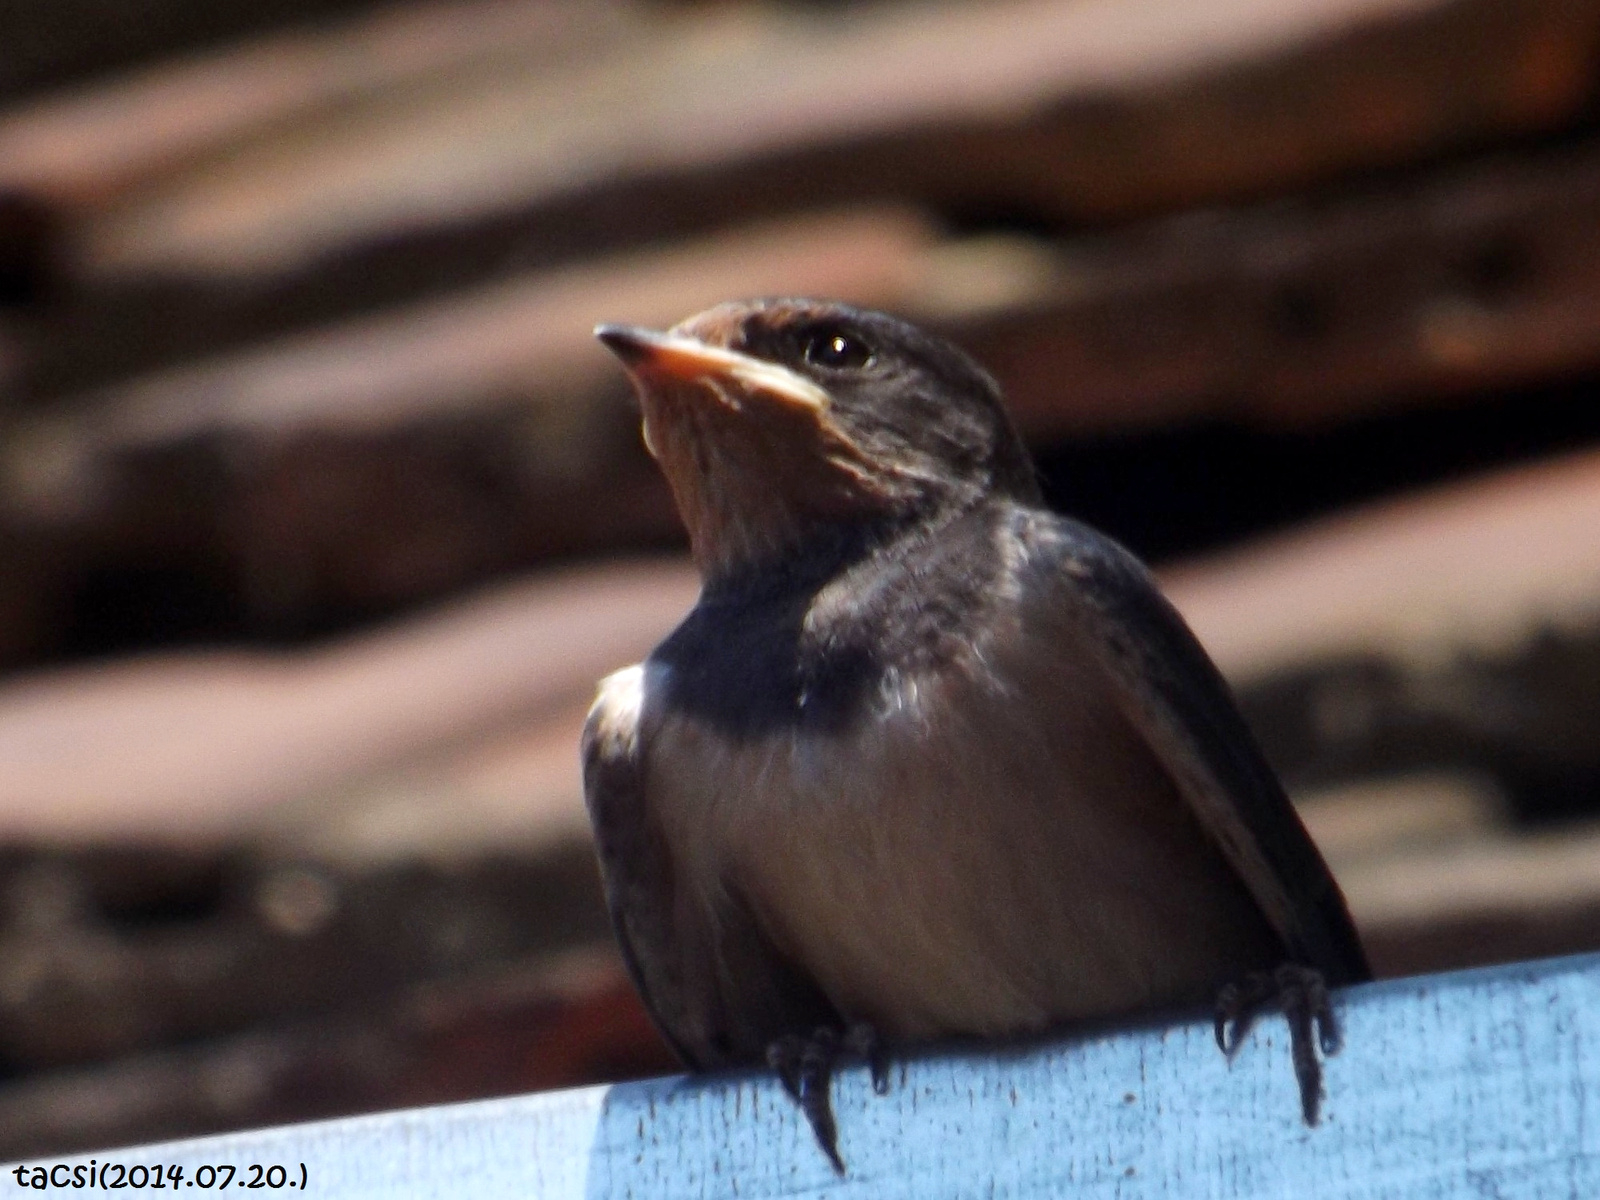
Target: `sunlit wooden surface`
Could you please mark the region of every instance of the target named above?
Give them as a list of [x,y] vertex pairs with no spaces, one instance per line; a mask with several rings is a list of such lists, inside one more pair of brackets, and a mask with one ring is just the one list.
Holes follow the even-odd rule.
[[[1339,995],[1347,1047],[1330,1063],[1324,1121],[1316,1130],[1301,1126],[1281,1021],[1266,1021],[1231,1067],[1218,1055],[1207,1021],[1109,1031],[1010,1051],[928,1055],[898,1064],[889,1096],[875,1098],[861,1069],[846,1071],[835,1086],[848,1177],[837,1178],[776,1083],[763,1075],[674,1078],[387,1114],[82,1156],[56,1175],[87,1164],[180,1164],[183,1187],[232,1175],[234,1188],[281,1164],[285,1181],[321,1196],[626,1197],[1136,1197],[1585,1197],[1600,1193],[1600,1075],[1600,955],[1372,984]],[[23,1194],[11,1166],[0,1177],[0,1194]]]

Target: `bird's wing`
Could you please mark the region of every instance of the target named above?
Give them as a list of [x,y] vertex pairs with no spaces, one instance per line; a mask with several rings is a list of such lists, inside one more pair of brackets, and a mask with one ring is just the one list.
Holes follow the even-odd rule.
[[673,935],[674,885],[672,866],[665,843],[655,826],[644,799],[640,723],[643,699],[643,667],[634,666],[605,678],[585,724],[581,742],[585,797],[594,831],[608,910],[626,967],[658,1028],[677,1054],[691,1065],[702,1065],[693,1047],[695,1024],[689,1011]]
[[594,830],[609,912],[625,963],[650,1013],[669,1044],[689,1066],[701,1069],[760,1060],[775,1037],[839,1023],[839,1017],[814,982],[777,952],[734,887],[720,880],[714,908],[704,903],[705,888],[693,889],[678,877],[670,847],[649,804],[641,720],[644,701],[644,668],[635,666],[606,678],[586,723],[581,744],[586,801]]
[[1032,581],[1079,625],[1085,644],[1096,649],[1120,703],[1285,943],[1292,957],[1320,970],[1331,984],[1369,979],[1370,970],[1340,890],[1239,713],[1226,683],[1181,617],[1160,592],[1146,569],[1126,550],[1087,527],[1063,518],[1029,513],[1027,539],[1036,550],[1027,569],[1044,575]]

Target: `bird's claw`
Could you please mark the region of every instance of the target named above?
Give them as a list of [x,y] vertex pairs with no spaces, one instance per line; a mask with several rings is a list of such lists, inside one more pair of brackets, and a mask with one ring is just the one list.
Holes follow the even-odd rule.
[[842,1052],[866,1059],[871,1074],[874,1093],[881,1095],[888,1091],[887,1060],[880,1040],[872,1026],[857,1023],[842,1032],[832,1027],[819,1027],[808,1036],[791,1034],[778,1038],[767,1047],[767,1061],[807,1119],[820,1146],[841,1177],[845,1172],[845,1165],[839,1153],[837,1127],[831,1104],[830,1087],[833,1071]]
[[844,1036],[844,1046],[850,1053],[863,1059],[868,1066],[874,1093],[878,1095],[886,1095],[889,1089],[888,1059],[885,1048],[874,1027],[859,1021],[848,1028]]
[[1322,1094],[1322,1071],[1318,1048],[1325,1057],[1337,1053],[1342,1043],[1324,978],[1317,970],[1295,963],[1286,963],[1271,971],[1257,972],[1224,987],[1218,994],[1213,1028],[1219,1049],[1231,1060],[1262,1011],[1275,1005],[1284,1013],[1291,1035],[1291,1054],[1301,1098],[1303,1118],[1308,1126],[1317,1125]]

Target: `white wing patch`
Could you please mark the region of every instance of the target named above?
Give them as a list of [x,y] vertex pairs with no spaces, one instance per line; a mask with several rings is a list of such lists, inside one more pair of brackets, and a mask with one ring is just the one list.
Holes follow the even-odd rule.
[[596,699],[589,712],[585,730],[585,743],[597,747],[602,756],[632,757],[638,749],[639,723],[645,696],[645,668],[642,662],[617,671],[601,680]]

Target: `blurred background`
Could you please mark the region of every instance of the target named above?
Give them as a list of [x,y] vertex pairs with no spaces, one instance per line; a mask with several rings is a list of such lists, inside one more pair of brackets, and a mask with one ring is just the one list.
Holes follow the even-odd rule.
[[999,375],[1042,466],[1051,503],[1100,525],[1149,558],[1220,663],[1341,880],[1380,973],[1391,976],[1600,946],[1600,0],[887,0],[867,5],[738,0],[255,0],[60,0],[0,8],[0,1159],[666,1071],[672,1066],[623,978],[602,914],[580,794],[575,739],[597,678],[643,655],[692,602],[696,588],[666,491],[643,450],[623,375],[589,337],[597,319],[666,324],[714,301],[758,293],[814,293],[892,309],[953,335]]

